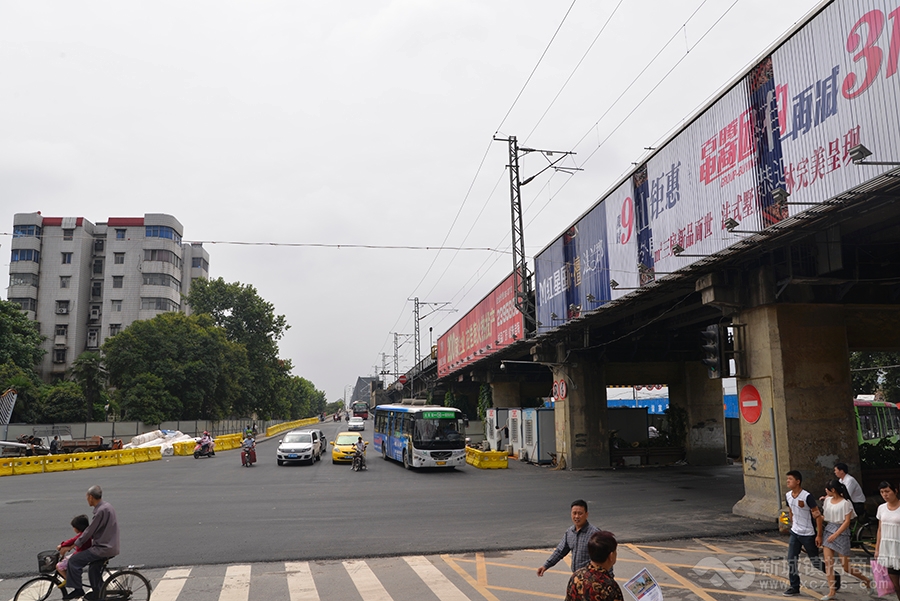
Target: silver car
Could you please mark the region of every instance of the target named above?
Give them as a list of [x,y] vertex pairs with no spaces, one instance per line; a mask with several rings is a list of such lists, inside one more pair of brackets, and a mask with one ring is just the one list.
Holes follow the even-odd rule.
[[347,426],[348,430],[353,431],[365,431],[365,421],[360,417],[351,417],[349,421]]
[[322,449],[322,439],[316,430],[293,430],[286,433],[280,441],[277,450],[277,464],[281,466],[288,462],[308,462],[312,464],[316,461],[321,459]]

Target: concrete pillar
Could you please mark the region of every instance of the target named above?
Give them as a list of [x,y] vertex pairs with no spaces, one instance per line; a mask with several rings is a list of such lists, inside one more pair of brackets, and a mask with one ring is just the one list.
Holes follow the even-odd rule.
[[723,395],[721,379],[709,379],[707,367],[698,362],[682,363],[682,376],[669,384],[670,404],[685,409],[687,413],[686,461],[692,465],[724,465],[726,460]]
[[[803,475],[803,487],[816,495],[820,493],[825,482],[833,476],[832,468],[836,460],[859,466],[858,451],[849,367],[849,355],[843,311],[840,306],[791,304],[763,306],[743,311],[736,322],[746,324],[748,375],[737,382],[739,395],[744,386],[753,385],[762,399],[762,415],[754,425],[741,418],[745,496],[733,507],[734,514],[773,521],[783,501],[777,490],[785,492],[784,480],[787,470],[798,469]],[[774,409],[774,438],[770,422],[770,409]],[[777,449],[778,466],[774,458]]]
[[522,406],[521,399],[521,383],[514,381],[507,382],[491,382],[493,407],[498,408],[517,408]]
[[602,364],[579,357],[572,363],[566,363],[553,367],[554,381],[566,381],[567,397],[556,401],[555,415],[557,456],[565,459],[567,469],[588,469],[610,466],[608,436],[606,421],[606,393],[605,370]]

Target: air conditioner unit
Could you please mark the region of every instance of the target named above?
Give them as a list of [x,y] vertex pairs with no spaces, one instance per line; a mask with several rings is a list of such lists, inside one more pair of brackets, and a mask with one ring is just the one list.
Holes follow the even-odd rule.
[[96,348],[98,345],[98,338],[97,334],[93,333],[89,335],[87,342],[87,347],[90,348]]
[[99,309],[92,309],[90,313],[90,319],[93,320],[98,320],[100,316],[100,312]]
[[62,314],[60,315],[68,314],[68,308],[64,307],[58,307],[56,311],[57,314]]

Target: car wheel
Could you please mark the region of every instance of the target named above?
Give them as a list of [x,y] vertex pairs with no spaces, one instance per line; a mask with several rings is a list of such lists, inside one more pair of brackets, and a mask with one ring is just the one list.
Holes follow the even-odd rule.
[[279,459],[278,461],[277,459],[277,464],[278,466],[282,466],[284,465],[284,461]]

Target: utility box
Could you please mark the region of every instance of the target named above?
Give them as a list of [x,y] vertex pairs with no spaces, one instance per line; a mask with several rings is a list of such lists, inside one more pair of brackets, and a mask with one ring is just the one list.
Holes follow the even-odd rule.
[[509,442],[508,416],[509,412],[509,408],[492,408],[487,410],[485,421],[485,437],[489,444],[491,450],[498,451],[505,450]]
[[509,443],[512,448],[512,455],[518,458],[524,449],[522,430],[523,410],[518,408],[510,408],[508,417],[509,437]]
[[523,447],[526,458],[529,462],[537,464],[547,464],[552,463],[551,453],[556,453],[555,434],[555,412],[553,408],[539,407],[541,408],[527,408],[522,410],[522,429]]

